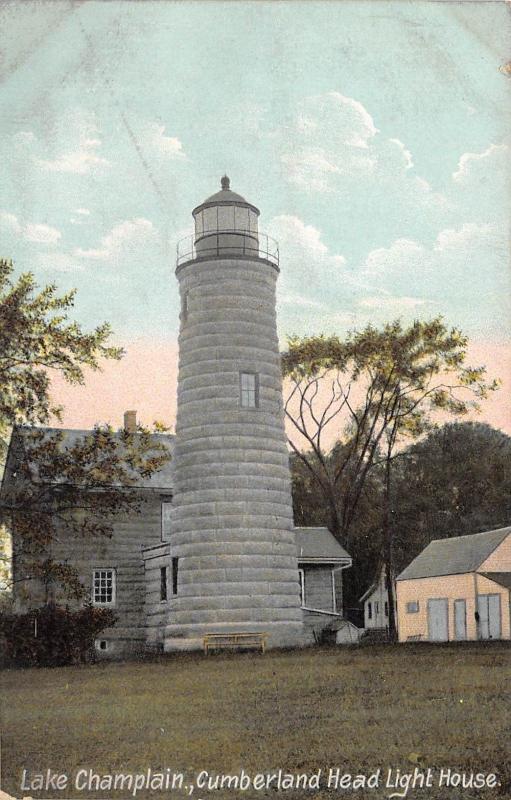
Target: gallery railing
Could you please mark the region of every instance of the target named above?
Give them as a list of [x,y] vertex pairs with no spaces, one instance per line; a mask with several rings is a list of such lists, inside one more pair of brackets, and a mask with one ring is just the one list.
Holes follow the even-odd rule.
[[279,249],[278,242],[265,233],[245,230],[219,230],[207,232],[199,236],[193,234],[185,237],[177,243],[176,254],[176,262],[177,266],[197,258],[245,256],[263,258],[278,266],[279,262]]

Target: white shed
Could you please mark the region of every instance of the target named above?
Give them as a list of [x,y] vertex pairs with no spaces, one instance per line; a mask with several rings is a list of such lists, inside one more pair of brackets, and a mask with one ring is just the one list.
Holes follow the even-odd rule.
[[375,580],[360,599],[364,604],[364,625],[365,629],[374,630],[388,629],[389,621],[389,604],[385,578],[385,568],[383,565],[379,571]]

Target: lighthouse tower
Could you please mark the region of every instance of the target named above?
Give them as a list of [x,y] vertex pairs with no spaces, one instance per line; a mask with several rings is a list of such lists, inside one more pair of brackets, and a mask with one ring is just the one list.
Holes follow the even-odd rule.
[[228,177],[223,177],[220,190],[194,209],[195,233],[188,246],[179,245],[176,271],[181,301],[177,422],[174,458],[174,491],[170,545],[173,589],[164,639],[165,651],[200,647],[206,633],[267,632],[269,646],[278,647],[302,643],[303,627],[282,400],[281,374],[276,326],[275,291],[279,270],[277,245],[258,230],[259,210],[230,189]]

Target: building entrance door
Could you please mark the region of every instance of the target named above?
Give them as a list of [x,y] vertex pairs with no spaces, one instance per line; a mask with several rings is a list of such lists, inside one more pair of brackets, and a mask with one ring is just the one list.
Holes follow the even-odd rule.
[[467,636],[466,623],[466,603],[465,599],[458,599],[454,601],[454,616],[455,638],[457,640],[466,640]]
[[448,601],[445,597],[438,599],[432,599],[428,600],[428,637],[429,641],[448,641],[449,637],[448,626]]
[[501,622],[500,595],[496,594],[486,594],[484,595],[478,595],[477,602],[479,617],[479,639],[500,639],[501,635]]

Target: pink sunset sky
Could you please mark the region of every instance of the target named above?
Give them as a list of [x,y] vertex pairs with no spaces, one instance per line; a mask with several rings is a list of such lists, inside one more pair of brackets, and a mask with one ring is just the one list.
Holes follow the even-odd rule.
[[[98,422],[111,424],[115,427],[121,427],[124,411],[136,408],[139,422],[149,426],[156,420],[161,421],[173,428],[175,421],[178,353],[177,342],[140,338],[125,346],[126,354],[120,362],[105,362],[101,372],[87,372],[85,386],[69,386],[60,378],[55,378],[53,384],[53,398],[65,407],[62,423],[64,427],[88,429]],[[469,364],[476,366],[483,364],[488,368],[488,376],[500,378],[503,386],[484,403],[481,413],[471,417],[501,429],[511,435],[511,344],[475,340],[469,347]]]

